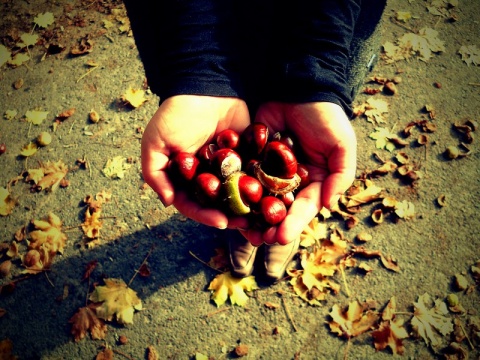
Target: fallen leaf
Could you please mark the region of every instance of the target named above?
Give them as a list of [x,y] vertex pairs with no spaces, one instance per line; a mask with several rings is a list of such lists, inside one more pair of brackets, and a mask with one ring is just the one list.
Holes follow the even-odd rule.
[[33,220],[32,223],[36,230],[29,232],[29,239],[28,248],[38,250],[42,248],[49,252],[52,256],[57,253],[63,253],[66,244],[67,236],[62,231],[62,222],[58,216],[51,212],[45,220]]
[[423,338],[427,345],[434,347],[441,345],[441,337],[438,335],[447,336],[453,331],[453,325],[452,321],[448,316],[448,310],[446,304],[439,299],[434,300],[432,305],[432,300],[429,294],[426,293],[418,297],[418,301],[413,304],[414,308],[414,315],[411,321],[411,323],[414,333],[418,336]]
[[156,350],[152,345],[149,345],[147,348],[147,360],[159,360],[160,358],[157,351]]
[[249,298],[244,291],[251,291],[259,289],[254,276],[249,276],[242,278],[233,277],[229,271],[216,276],[209,285],[208,290],[210,290],[212,294],[212,299],[218,307],[224,304],[229,298],[232,305],[244,306]]
[[9,121],[14,119],[16,117],[17,113],[17,111],[15,110],[6,110],[4,114],[4,118]]
[[95,360],[113,360],[114,358],[114,353],[112,349],[108,347],[106,347],[106,348],[100,351],[95,358]]
[[7,62],[10,66],[15,67],[21,66],[24,62],[26,62],[30,60],[30,56],[28,54],[24,53],[19,53],[15,54],[13,58],[12,58]]
[[102,209],[98,208],[88,207],[85,213],[85,219],[81,226],[84,233],[87,238],[92,239],[97,239],[100,235],[100,231],[104,223],[100,220],[101,210]]
[[327,238],[328,234],[327,233],[327,223],[319,221],[318,217],[314,217],[306,227],[305,227],[300,236],[300,245],[303,247],[307,247],[312,246],[319,243],[320,240]]
[[81,340],[90,332],[92,339],[96,340],[105,339],[107,330],[107,327],[103,320],[99,319],[95,313],[90,306],[86,306],[79,309],[72,317],[69,321],[72,325],[71,329],[71,333],[74,337],[74,340],[77,342]]
[[402,202],[398,201],[395,206],[395,213],[399,218],[406,219],[412,219],[415,215],[415,208],[413,203],[407,201],[407,200],[402,201]]
[[386,268],[393,271],[397,272],[401,271],[399,267],[396,260],[390,255],[385,255],[379,250],[369,250],[362,246],[352,246],[351,251],[353,255],[359,255],[368,258],[376,257],[380,258],[382,265]]
[[18,42],[16,46],[22,48],[35,45],[38,42],[39,36],[36,34],[25,33],[20,36],[21,42]]
[[34,23],[39,26],[45,28],[46,28],[54,22],[54,17],[52,13],[50,12],[44,12],[46,13],[41,13],[37,15],[34,19]]
[[26,178],[26,181],[33,181],[35,185],[34,189],[38,191],[47,190],[51,190],[52,192],[58,189],[62,182],[65,178],[68,172],[68,168],[61,159],[56,162],[48,161],[44,163],[40,163],[40,168],[36,169],[27,169],[28,175]]
[[20,154],[21,156],[28,157],[33,155],[37,152],[38,148],[36,144],[37,143],[30,142],[21,149]]
[[87,265],[84,274],[82,278],[82,280],[86,280],[86,279],[90,278],[91,274],[94,270],[98,264],[98,260],[91,260]]
[[368,122],[375,123],[373,124],[385,123],[386,121],[383,115],[388,112],[388,103],[382,99],[369,98],[366,102],[362,104],[357,106],[353,111],[357,114],[361,114],[365,116]]
[[[476,45],[466,45],[468,46],[462,45],[458,51],[459,52],[457,53],[461,55],[461,59],[468,65],[472,64],[477,66],[480,65],[480,49],[478,49]],[[1,65],[1,60],[0,63]]]
[[364,182],[365,187],[361,190],[353,195],[348,195],[347,197],[348,201],[346,205],[347,208],[353,207],[366,204],[381,198],[381,193],[383,189],[374,184],[372,180],[366,179]]
[[73,47],[72,48],[70,52],[71,55],[75,56],[84,55],[89,53],[93,51],[93,42],[89,37],[88,35],[78,40],[78,44]]
[[6,188],[0,187],[0,215],[3,216],[7,216],[12,212],[15,205],[15,201],[10,197],[10,193],[9,192]]
[[396,134],[391,133],[388,129],[377,127],[373,133],[369,134],[369,137],[376,140],[376,148],[381,149],[385,149],[391,152],[396,149],[397,146],[403,146],[408,145],[400,139]]
[[412,16],[410,12],[406,11],[397,11],[396,15],[396,19],[399,21],[406,22],[412,18]]
[[135,310],[142,310],[142,304],[135,291],[129,288],[122,279],[104,279],[105,286],[96,286],[93,292],[90,295],[88,299],[96,303],[101,303],[96,309],[96,313],[99,318],[110,321],[115,317],[118,322],[122,324],[129,324],[133,323],[133,315]]
[[130,88],[121,96],[121,100],[126,103],[131,105],[134,109],[142,105],[147,100],[145,97],[145,91],[141,89],[134,89]]
[[0,67],[2,66],[11,60],[11,54],[9,50],[3,45],[0,44]]
[[125,171],[129,169],[132,165],[127,162],[127,159],[122,157],[123,156],[117,156],[112,159],[107,160],[107,162],[103,170],[102,171],[105,176],[111,178],[118,178],[120,179],[124,177],[125,173]]
[[55,119],[56,121],[60,121],[61,122],[72,116],[75,113],[76,109],[77,108],[70,108],[58,114]]
[[331,312],[329,314],[332,319],[333,320],[328,322],[331,332],[343,337],[348,338],[354,337],[359,335],[374,328],[379,319],[379,314],[370,310],[365,311],[361,303],[357,301],[352,301],[343,311],[337,304],[333,305]]
[[40,125],[46,118],[48,114],[48,111],[44,111],[30,110],[25,113],[25,117],[28,122],[30,122],[35,125]]
[[208,265],[215,269],[219,270],[220,271],[226,271],[228,268],[230,263],[225,249],[223,248],[216,248],[214,249],[216,253],[216,254],[209,260]]

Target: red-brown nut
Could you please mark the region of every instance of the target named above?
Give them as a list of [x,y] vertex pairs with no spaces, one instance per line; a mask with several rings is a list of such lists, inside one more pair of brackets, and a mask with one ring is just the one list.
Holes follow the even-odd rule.
[[206,172],[198,175],[194,180],[195,184],[195,195],[200,204],[210,207],[214,207],[219,200],[221,191],[221,182],[219,178],[213,174]]
[[269,135],[268,127],[264,124],[259,122],[254,122],[249,125],[242,133],[240,137],[241,148],[241,152],[248,158],[254,158],[258,156],[262,152],[268,141]]
[[277,225],[285,219],[287,211],[286,207],[282,200],[273,196],[269,195],[262,198],[259,205],[260,212],[263,218],[268,224],[273,225]]
[[195,155],[191,153],[185,152],[178,152],[170,159],[167,168],[168,172],[171,177],[173,181],[189,182],[194,179],[197,174],[197,169],[200,163],[199,159]]
[[285,179],[290,179],[294,177],[297,171],[297,160],[291,149],[286,145],[279,141],[271,141],[265,146],[262,164],[262,168],[268,175]]
[[212,156],[211,161],[211,170],[222,178],[226,179],[230,175],[241,170],[242,162],[241,158],[237,152],[231,149],[227,148],[217,150]]
[[310,184],[309,172],[306,166],[302,164],[298,164],[297,167],[297,174],[300,178],[300,183],[297,189],[298,190],[300,190],[304,188],[309,184]]
[[235,149],[238,147],[240,140],[240,135],[235,131],[231,129],[226,129],[222,131],[217,135],[216,140],[217,145],[220,149],[222,148],[226,148]]

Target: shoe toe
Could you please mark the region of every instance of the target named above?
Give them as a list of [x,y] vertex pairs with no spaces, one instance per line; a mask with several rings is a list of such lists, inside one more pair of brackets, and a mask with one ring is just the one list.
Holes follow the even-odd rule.
[[288,265],[293,258],[297,252],[299,247],[300,239],[298,239],[286,245],[281,245],[277,244],[268,246],[265,247],[265,256],[264,260],[265,264],[265,274],[267,278],[272,281],[276,281],[280,279],[284,276],[286,269]]
[[255,260],[255,256],[258,248],[254,246],[239,233],[234,231],[229,238],[229,249],[230,261],[232,269],[232,274],[237,277],[245,277],[251,275],[253,271],[253,267]]

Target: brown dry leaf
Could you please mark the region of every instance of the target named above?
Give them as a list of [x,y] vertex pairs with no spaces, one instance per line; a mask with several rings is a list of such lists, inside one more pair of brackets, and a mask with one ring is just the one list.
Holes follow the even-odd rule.
[[336,303],[332,308],[331,312],[329,314],[332,319],[333,320],[328,322],[331,332],[335,333],[339,336],[349,338],[357,336],[375,327],[379,319],[379,314],[370,310],[365,310],[361,303],[357,301],[351,302],[343,311]]
[[70,117],[75,113],[76,109],[77,108],[70,108],[58,114],[55,119],[57,121],[62,122],[69,118]]
[[396,260],[390,255],[385,256],[381,251],[377,250],[369,250],[362,246],[352,246],[351,251],[352,255],[359,255],[368,258],[379,257],[383,266],[388,269],[399,273],[400,269]]
[[432,300],[429,294],[426,293],[418,297],[418,301],[413,304],[414,308],[414,315],[411,321],[413,332],[418,336],[423,338],[427,345],[434,347],[441,345],[441,336],[448,336],[453,330],[453,326],[452,319],[446,316],[449,314],[446,303],[437,298],[432,305]]
[[364,188],[358,192],[352,195],[347,196],[348,201],[346,205],[347,208],[353,207],[369,203],[373,201],[377,200],[381,198],[381,193],[383,189],[377,186],[371,180],[367,179],[364,182]]
[[17,360],[16,356],[12,354],[13,348],[13,342],[9,339],[8,338],[0,340],[0,359],[5,360]]
[[100,351],[97,355],[95,359],[96,360],[113,360],[114,358],[114,353],[112,349],[108,347],[106,347],[106,348]]
[[28,234],[30,239],[28,243],[29,250],[30,249],[38,250],[42,248],[46,250],[52,256],[57,253],[63,253],[66,244],[67,236],[62,231],[62,223],[59,217],[53,213],[49,213],[46,220],[33,220],[32,223],[36,230],[32,231]]
[[300,246],[304,247],[308,247],[317,244],[322,239],[327,238],[327,224],[324,222],[320,222],[319,217],[314,217],[309,224],[305,227],[300,236]]
[[95,313],[90,306],[86,306],[79,309],[72,317],[68,322],[72,324],[71,333],[74,337],[74,340],[77,342],[81,340],[90,332],[91,338],[96,340],[105,339],[107,330],[107,327],[103,320],[99,319]]
[[85,213],[85,221],[81,225],[83,231],[85,235],[88,239],[97,239],[100,235],[100,230],[103,226],[103,222],[100,219],[102,209],[89,206]]
[[476,45],[462,45],[458,51],[459,52],[457,53],[461,55],[461,59],[468,65],[472,64],[476,66],[480,66],[480,49],[478,49]]
[[397,148],[395,147],[403,147],[409,144],[397,136],[397,135],[392,133],[388,130],[384,128],[377,127],[373,133],[369,134],[369,137],[376,140],[376,148],[381,149],[385,149],[391,152]]
[[15,200],[12,199],[9,192],[6,188],[0,187],[0,215],[3,216],[8,216],[12,212],[15,205]]
[[87,265],[84,274],[82,278],[82,280],[86,280],[86,279],[90,278],[91,274],[94,270],[98,264],[98,260],[91,260]]
[[212,299],[216,304],[218,308],[225,303],[229,298],[232,305],[244,306],[248,300],[248,297],[244,291],[251,291],[259,289],[254,276],[250,276],[243,278],[237,278],[232,276],[230,272],[226,272],[216,276],[210,283],[208,288],[212,293]]
[[96,303],[101,303],[96,309],[96,313],[99,318],[111,321],[115,317],[120,324],[129,324],[133,323],[133,315],[135,310],[142,310],[142,303],[134,290],[130,289],[122,279],[113,279],[104,278],[105,286],[96,286],[93,292],[90,295],[88,299]]
[[372,336],[374,340],[374,345],[376,350],[382,350],[388,347],[390,347],[393,353],[396,354],[402,355],[405,349],[403,343],[402,339],[408,338],[408,334],[403,325],[404,321],[401,319],[394,319],[396,320],[383,321],[378,329],[372,332]]
[[40,163],[41,167],[37,169],[27,169],[28,175],[25,181],[33,181],[35,184],[35,189],[38,191],[45,190],[50,189],[48,190],[55,191],[61,185],[66,176],[68,172],[68,168],[61,159],[56,162],[48,161],[44,163]]
[[121,100],[125,103],[126,103],[130,105],[134,108],[136,108],[142,105],[147,100],[145,97],[145,91],[141,89],[136,89],[128,88],[126,92],[121,96]]
[[160,358],[156,349],[151,345],[147,347],[147,360],[159,360]]
[[89,53],[93,51],[93,42],[89,37],[88,35],[79,40],[77,45],[73,47],[72,48],[70,52],[71,55],[75,56],[84,55]]
[[368,98],[365,103],[355,106],[354,110],[354,114],[356,114],[356,116],[363,115],[366,117],[367,121],[376,124],[385,123],[386,121],[383,114],[388,113],[388,103],[382,99]]
[[399,218],[404,219],[412,219],[415,215],[415,208],[413,203],[409,202],[405,200],[401,202],[397,201],[395,205],[395,213]]
[[214,249],[216,253],[210,260],[209,259],[208,265],[215,269],[219,270],[220,271],[226,271],[229,267],[230,261],[229,263],[228,256],[225,249],[223,248],[216,248]]

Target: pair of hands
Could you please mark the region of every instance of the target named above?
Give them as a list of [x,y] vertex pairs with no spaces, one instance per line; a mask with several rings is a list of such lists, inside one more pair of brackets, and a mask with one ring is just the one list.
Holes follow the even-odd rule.
[[176,191],[166,172],[168,160],[171,155],[180,151],[196,152],[204,144],[212,141],[218,132],[229,128],[241,133],[251,122],[247,106],[244,101],[237,98],[188,95],[179,95],[166,99],[161,105],[148,124],[143,135],[141,148],[142,170],[145,181],[151,186],[165,206],[173,205],[185,216],[203,224],[223,229],[228,228],[239,229],[252,244],[261,244],[266,238],[271,242],[287,243],[295,240],[323,206],[330,208],[353,182],[356,169],[356,136],[347,116],[341,107],[333,103],[319,102],[296,104],[278,103],[272,102],[262,105],[257,112],[255,119],[267,125],[272,134],[278,131],[288,131],[295,136],[308,160],[308,167],[311,183],[298,193],[283,222],[265,232],[249,228],[245,219],[240,217],[228,217],[219,210],[205,208],[189,199],[185,192]]

